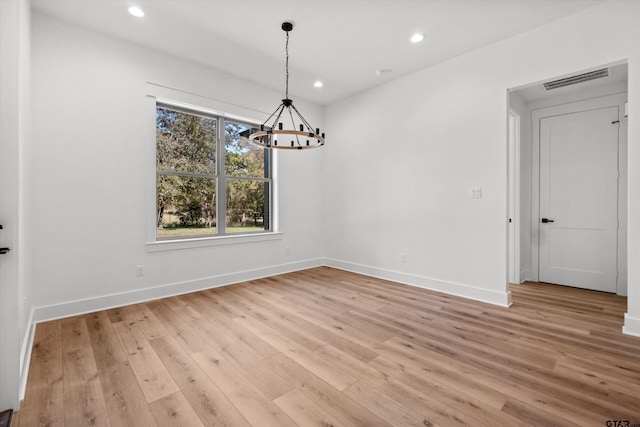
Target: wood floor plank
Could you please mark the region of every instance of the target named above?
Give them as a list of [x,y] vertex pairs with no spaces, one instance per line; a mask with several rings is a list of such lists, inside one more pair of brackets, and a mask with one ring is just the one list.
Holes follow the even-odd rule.
[[375,319],[372,315],[365,313],[356,313],[350,312],[349,314],[379,327],[383,324],[391,332],[396,334],[409,342],[429,346],[437,343],[459,353],[469,354],[481,360],[486,360],[501,366],[527,370],[536,368],[547,369],[552,369],[556,361],[551,357],[538,353],[530,354],[529,352],[522,354],[515,346],[511,346],[503,340],[494,346],[487,343],[490,339],[478,340],[470,334],[465,334],[461,328],[453,328],[439,321],[435,321],[437,326],[426,331],[420,323],[411,321],[401,322],[395,319],[385,318],[379,315]]
[[178,387],[157,356],[143,334],[139,329],[136,323],[130,324],[126,322],[118,322],[112,324],[114,331],[126,353],[130,366],[147,401],[149,403],[179,391]]
[[[181,317],[166,303],[175,299],[173,298],[163,300],[152,302],[146,304],[152,311],[155,316],[160,320],[171,336],[189,353],[194,353],[207,349],[208,345],[194,329],[191,325],[183,321]],[[176,305],[175,300],[172,305]]]
[[295,388],[295,383],[289,379],[280,375],[266,364],[264,360],[260,360],[244,365],[240,367],[241,371],[246,377],[251,379],[252,384],[271,400],[274,400],[283,395],[289,392]]
[[144,425],[152,426],[156,425],[144,395],[129,364],[126,354],[113,329],[113,325],[107,313],[103,311],[84,316],[99,375],[104,398],[111,425],[116,426]]
[[31,358],[31,365],[25,397],[25,402],[21,408],[20,425],[25,426],[64,426],[64,392],[61,332],[61,323],[56,321],[37,324]]
[[39,324],[35,333],[25,399],[15,419],[19,426],[280,426],[404,426],[604,426],[608,420],[629,420],[629,425],[640,424],[640,338],[622,335],[626,298],[610,294],[537,283],[509,286],[514,304],[506,308],[325,267],[320,267]]
[[245,315],[250,316],[259,321],[276,329],[282,334],[308,350],[313,352],[323,345],[324,343],[313,336],[300,329],[298,325],[290,321],[286,317],[275,314],[272,310],[266,309],[257,304],[251,299],[244,297],[237,293],[228,292],[225,294],[232,297],[231,303],[235,305]]
[[[493,382],[491,386],[494,390],[508,396],[512,396],[535,407],[561,418],[582,425],[590,425],[594,419],[595,402],[589,402],[583,398],[578,400],[570,395],[562,394],[545,394],[543,386],[537,381],[529,383],[521,381],[507,381],[513,378],[513,371],[511,374],[501,380]],[[422,353],[422,348],[415,345],[413,349],[406,348],[406,352],[413,353],[415,358]],[[437,382],[432,382],[435,387]]]
[[253,333],[232,320],[218,314],[210,313],[207,319],[200,319],[191,323],[202,337],[206,338],[209,345],[231,346],[235,345],[247,352],[259,358],[263,358],[268,357],[277,353],[276,349]]
[[[389,359],[397,363],[411,367],[418,371],[424,371],[453,381],[451,374],[456,374],[463,378],[463,382],[458,384],[455,388],[474,392],[477,396],[488,404],[497,408],[504,402],[505,395],[497,390],[496,384],[504,382],[511,375],[512,369],[498,370],[494,369],[490,366],[479,365],[472,361],[439,354],[435,351],[422,347],[407,348],[402,342],[390,341],[380,350],[382,356],[368,363],[373,367],[383,359]],[[468,382],[466,386],[464,379]]]
[[[202,294],[209,302],[209,306],[218,309],[218,311],[224,313],[231,319],[243,314],[233,306],[227,302],[227,292],[229,287],[224,287],[222,288],[212,289],[203,291]],[[252,282],[246,282],[246,284],[252,284],[256,287],[256,282],[250,281]],[[258,282],[257,286],[260,286],[260,282]],[[244,285],[242,284],[238,284],[239,286]]]
[[275,427],[282,426],[292,426],[296,425],[269,399],[264,396],[241,372],[237,370],[220,355],[211,348],[202,352],[192,355],[193,359],[233,404],[238,410],[252,425],[271,426]]
[[274,402],[284,412],[299,426],[320,427],[341,427],[345,425],[343,424],[320,407],[298,390],[295,389],[277,398]]
[[[238,367],[263,359],[265,356],[260,355],[257,350],[250,344],[245,341],[234,339],[233,334],[229,334],[227,329],[219,328],[220,324],[208,319],[201,319],[193,323],[194,330],[199,334],[207,345],[207,348],[212,348],[223,354],[233,363]],[[266,348],[268,344],[261,340],[259,345]],[[272,355],[278,352],[271,347],[270,354],[266,355]],[[235,324],[234,328],[239,328],[242,326]],[[248,341],[255,343],[253,339]],[[251,333],[247,331],[246,334]]]
[[343,352],[339,349],[328,344],[315,351],[315,354],[321,357],[336,368],[349,373],[361,381],[373,385],[377,385],[386,381],[386,375],[375,369],[368,364],[348,354]]
[[138,327],[143,333],[148,340],[167,335],[168,331],[166,329],[149,308],[144,304],[137,304],[127,307],[129,308],[130,316],[127,321],[136,323]]
[[175,380],[183,394],[205,426],[216,426],[241,427],[250,425],[224,394],[211,380],[191,357],[173,337],[167,336],[154,339],[150,343],[165,366]]
[[[203,314],[197,311],[191,304],[189,300],[190,295],[181,295],[170,298],[169,300],[173,302],[171,308],[178,316],[183,321],[187,323],[193,320],[198,320],[203,318]],[[175,302],[180,301],[179,304]]]
[[357,381],[357,378],[348,373],[337,368],[322,358],[315,355],[278,332],[268,327],[253,319],[246,317],[239,317],[234,320],[256,334],[282,353],[310,371],[315,375],[333,386],[339,390],[343,390]]
[[636,381],[630,381],[625,375],[625,370],[616,369],[612,367],[592,363],[581,358],[572,358],[565,360],[559,361],[554,368],[554,371],[558,372],[578,378],[580,381],[590,383],[593,385],[602,386],[609,388],[626,390],[631,393],[640,395],[640,383]]
[[267,363],[270,367],[297,384],[297,389],[325,411],[338,419],[342,423],[348,426],[376,426],[380,427],[392,425],[373,413],[321,379],[283,354],[278,354],[267,359]]
[[334,315],[328,314],[300,302],[300,300],[282,298],[282,300],[278,303],[283,308],[302,318],[311,323],[321,325],[324,323],[332,321],[335,317]]
[[36,363],[30,368],[29,385],[36,388],[51,386],[61,382],[63,378],[62,365],[62,353],[61,322],[47,322],[38,324],[34,337],[34,341],[32,357],[36,359]]
[[269,313],[273,313],[273,317],[279,325],[286,325],[287,330],[297,329],[299,334],[304,335],[304,339],[309,340],[313,343],[306,348],[311,348],[316,344],[320,343],[320,345],[329,344],[354,357],[365,362],[374,359],[378,354],[365,347],[358,344],[353,341],[334,333],[329,329],[306,320],[282,308],[278,305],[263,298],[260,294],[252,292],[250,297],[246,296],[249,292],[240,289],[237,293],[240,297],[244,297],[250,300],[253,304],[264,309],[258,314],[265,316]]
[[33,387],[25,394],[25,401],[21,405],[21,426],[64,426],[64,417],[63,384],[60,382],[49,386],[37,388]]
[[500,410],[506,401],[508,396],[495,390],[480,382],[475,381],[471,378],[455,371],[443,368],[436,363],[428,364],[421,358],[412,358],[412,356],[398,357],[398,351],[388,356],[380,356],[369,363],[369,366],[379,372],[387,372],[386,367],[397,365],[400,371],[407,369],[411,369],[424,375],[428,375],[430,380],[457,392],[467,394],[495,409]]
[[415,370],[385,358],[377,358],[371,365],[402,383],[437,401],[442,405],[448,408],[450,412],[468,423],[492,426],[497,425],[507,425],[514,426],[525,425],[518,420],[507,415],[484,403],[472,389],[465,392],[449,387],[428,372]]
[[61,320],[61,325],[63,360],[65,416],[65,424],[72,426],[110,426],[100,378],[92,349],[87,326],[84,317],[80,316]]
[[432,424],[428,419],[416,413],[380,392],[377,391],[364,383],[359,382],[352,385],[344,391],[345,395],[349,396],[355,401],[366,407],[371,408],[372,412],[384,419],[392,425],[413,426],[423,426]]
[[103,370],[99,370],[102,387],[108,414],[110,422],[113,427],[126,427],[136,425],[154,427],[156,424],[144,395],[141,390],[127,361],[109,367]]
[[107,310],[105,312],[109,319],[111,323],[121,322],[126,320],[130,315],[128,305],[123,307],[119,307]]
[[378,355],[375,350],[379,345],[388,339],[391,335],[387,333],[379,334],[374,331],[375,330],[367,331],[365,326],[352,324],[348,321],[343,321],[336,318],[324,323],[320,325],[335,334],[343,338],[354,342],[358,345],[369,350],[373,354]]
[[[442,310],[436,312],[408,310],[401,310],[397,306],[392,310],[386,310],[382,316],[389,316],[413,327],[413,331],[419,330],[423,328],[433,326],[433,322],[439,322],[438,330],[447,332],[447,336],[457,337],[474,342],[474,343],[501,349],[505,352],[519,357],[536,359],[537,356],[542,360],[551,358],[551,360],[564,357],[565,353],[557,348],[542,347],[540,340],[532,340],[525,334],[516,334],[509,330],[498,325],[477,322],[467,317],[460,317]],[[424,313],[433,314],[425,318]],[[554,363],[547,362],[548,367]]]
[[414,389],[391,377],[388,380],[385,384],[377,386],[376,389],[385,395],[415,412],[420,414],[424,419],[423,424],[426,426],[454,426],[459,427],[471,425],[465,419],[465,415],[447,406],[427,395]]
[[118,339],[113,331],[112,324],[106,312],[96,312],[85,316],[92,349],[94,355],[97,368],[103,371],[121,364],[128,363],[126,355]]
[[[569,427],[579,427],[581,425],[545,411],[537,407],[526,404],[516,399],[510,398],[505,404],[502,411],[513,416],[532,426],[546,426]],[[597,425],[590,423],[586,425]],[[605,424],[597,424],[601,426]]]
[[181,392],[177,392],[150,403],[150,408],[158,427],[204,427],[200,419],[190,404]]

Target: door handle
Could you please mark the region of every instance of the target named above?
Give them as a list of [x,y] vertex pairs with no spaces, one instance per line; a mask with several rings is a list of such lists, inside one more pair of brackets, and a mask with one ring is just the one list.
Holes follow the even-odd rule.
[[555,221],[550,219],[544,218],[542,218],[541,221],[541,223],[552,223]]
[[[9,252],[10,250],[10,248],[6,248],[7,247],[3,248],[0,248],[0,254],[5,254]],[[3,228],[2,224],[1,226],[0,224],[0,230],[4,229]]]

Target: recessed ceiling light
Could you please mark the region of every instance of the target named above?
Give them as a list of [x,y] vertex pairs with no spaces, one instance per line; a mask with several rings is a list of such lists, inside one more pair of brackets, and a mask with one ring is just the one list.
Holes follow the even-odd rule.
[[319,88],[323,87],[323,82],[321,81],[315,81],[313,85],[315,86],[313,87]]
[[420,33],[416,33],[411,36],[410,41],[413,43],[418,43],[424,40],[424,35]]
[[144,15],[144,13],[139,7],[133,6],[128,9],[128,12],[132,15],[136,17],[143,17]]

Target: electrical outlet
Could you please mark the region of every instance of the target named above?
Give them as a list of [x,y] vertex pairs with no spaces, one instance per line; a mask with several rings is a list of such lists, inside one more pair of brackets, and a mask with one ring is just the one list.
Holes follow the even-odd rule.
[[290,247],[288,245],[285,249],[285,253],[286,255],[290,255],[291,251]]
[[137,277],[143,277],[144,275],[144,265],[137,265],[136,268],[136,273]]
[[402,263],[406,263],[407,259],[407,257],[405,253],[401,253],[400,256],[400,262]]

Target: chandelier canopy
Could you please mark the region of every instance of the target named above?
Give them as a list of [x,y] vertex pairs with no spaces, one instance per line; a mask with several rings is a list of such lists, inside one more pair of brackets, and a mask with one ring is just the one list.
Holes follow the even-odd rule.
[[[249,139],[253,144],[266,148],[287,149],[304,149],[320,147],[324,145],[324,133],[321,134],[319,128],[314,129],[293,104],[293,100],[289,99],[289,33],[293,28],[292,22],[284,22],[281,26],[282,30],[286,32],[286,44],[285,48],[286,56],[286,78],[285,99],[282,99],[280,104],[264,123],[260,125],[260,131],[250,134]],[[291,123],[291,129],[285,129],[283,122],[289,118]]]

